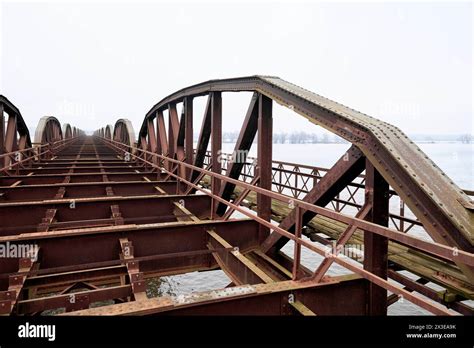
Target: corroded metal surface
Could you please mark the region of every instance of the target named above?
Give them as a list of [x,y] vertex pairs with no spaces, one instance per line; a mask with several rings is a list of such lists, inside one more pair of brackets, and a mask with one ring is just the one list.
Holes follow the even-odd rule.
[[135,139],[135,133],[133,127],[131,123],[128,119],[119,119],[115,124],[112,136],[112,139],[119,142],[129,145],[134,145]]
[[[4,96],[0,94],[0,103],[1,107],[0,112],[2,113],[1,117],[3,123],[3,112],[9,113],[9,116],[16,116],[17,120],[16,121],[16,128],[20,136],[26,136],[26,140],[25,145],[27,147],[31,147],[31,141],[29,132],[27,126],[22,117],[20,112],[17,107]],[[4,124],[2,123],[1,128]],[[3,128],[2,129],[4,132]],[[0,145],[1,146],[4,144]]]
[[35,138],[34,142],[37,144],[44,144],[54,142],[63,139],[63,132],[59,121],[56,117],[50,116],[44,116],[39,121],[35,131]]
[[[130,120],[121,119],[96,131],[93,138],[53,117],[42,118],[38,127],[36,150],[28,146],[29,134],[18,110],[2,96],[0,105],[10,116],[0,155],[4,160],[0,178],[0,242],[19,248],[35,245],[35,251],[22,256],[0,259],[0,313],[30,315],[64,308],[67,314],[88,315],[192,315],[215,314],[310,315],[385,315],[388,307],[401,297],[435,314],[474,313],[470,305],[460,302],[473,297],[473,220],[470,198],[446,177],[399,129],[275,77],[252,76],[241,78],[209,81],[183,89],[163,99],[147,113],[137,140]],[[351,149],[330,169],[274,161],[272,157],[273,100],[352,143]],[[222,92],[250,91],[254,92],[233,152],[245,154],[241,160],[222,161]],[[163,276],[216,270],[221,269],[229,280],[228,287],[174,296],[150,295],[150,284]],[[193,97],[208,95],[197,147],[193,148]],[[343,255],[338,248],[354,241],[363,247],[364,259]],[[314,270],[304,266],[303,250],[323,258]],[[400,197],[412,215],[405,215],[404,204],[397,213],[390,210],[390,197]],[[326,273],[333,262],[351,273],[346,276],[333,276]],[[423,240],[407,233],[412,227],[427,232],[435,241]],[[257,157],[249,165],[247,154],[258,132]],[[425,285],[431,280],[445,289],[441,296]],[[290,240],[294,243],[291,257],[279,250]],[[407,278],[399,271],[408,271],[421,277],[417,282]],[[440,267],[436,276],[420,268]],[[18,149],[27,156],[23,159],[13,156]],[[419,267],[405,260],[421,260]],[[180,114],[176,103],[184,104]],[[22,137],[16,140],[16,129]]]
[[[435,241],[457,246],[465,250],[474,251],[474,212],[467,208],[470,204],[470,198],[429,159],[400,129],[387,123],[357,111],[276,77],[262,76],[253,76],[231,79],[213,80],[185,88],[165,98],[153,107],[147,114],[145,120],[153,119],[157,111],[165,108],[169,103],[178,101],[186,97],[200,96],[215,91],[256,91],[266,95],[279,103],[287,106],[296,112],[356,145],[361,149],[392,187],[404,199]],[[146,121],[140,129],[140,137],[147,134]]]

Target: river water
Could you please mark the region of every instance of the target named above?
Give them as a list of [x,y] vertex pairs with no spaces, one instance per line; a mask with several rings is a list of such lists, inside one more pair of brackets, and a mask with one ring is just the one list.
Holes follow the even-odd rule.
[[[420,148],[459,186],[464,189],[474,190],[474,145],[457,143],[419,143]],[[283,161],[325,167],[331,167],[343,154],[349,148],[350,144],[273,144],[273,159]],[[158,289],[158,294],[180,295],[195,291],[203,291],[222,288],[228,285],[230,281],[224,273],[220,271],[198,272],[162,278]],[[425,315],[430,313],[416,306],[406,300],[397,302],[389,307],[388,315]],[[303,248],[302,253],[302,263],[311,269],[316,269],[322,257]],[[338,275],[350,273],[338,265],[333,265],[326,274],[331,275]],[[290,241],[282,250],[290,256],[293,252],[293,246]],[[233,144],[223,144],[223,152],[230,153],[233,149]],[[434,283],[426,284],[436,290],[441,290]],[[249,156],[256,155],[256,146],[254,146]],[[404,272],[408,277],[410,275]],[[472,305],[472,301],[468,302]]]

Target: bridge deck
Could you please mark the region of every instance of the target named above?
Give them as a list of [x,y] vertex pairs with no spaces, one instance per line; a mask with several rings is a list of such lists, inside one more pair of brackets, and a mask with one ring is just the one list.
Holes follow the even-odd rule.
[[[208,196],[196,194],[179,195],[177,181],[164,179],[163,173],[151,172],[136,163],[112,160],[117,154],[96,138],[84,137],[75,141],[51,158],[24,169],[18,175],[2,177],[0,209],[0,242],[21,245],[35,244],[38,249],[37,258],[32,262],[26,258],[0,263],[1,274],[11,274],[8,278],[0,278],[0,293],[3,313],[32,314],[40,312],[57,313],[60,308],[79,314],[143,314],[144,308],[151,306],[146,312],[150,314],[173,310],[178,314],[198,314],[204,304],[209,304],[210,295],[219,308],[206,310],[210,314],[228,310],[231,304],[249,296],[256,304],[245,307],[246,312],[258,313],[257,308],[265,308],[265,314],[285,314],[299,313],[292,306],[282,310],[280,300],[291,291],[307,296],[311,293],[311,306],[321,314],[365,314],[363,295],[368,284],[358,277],[338,277],[314,287],[310,282],[305,285],[291,282],[291,270],[270,264],[263,265],[258,254],[252,254],[258,247],[257,224],[250,220],[210,221],[210,200]],[[147,299],[147,281],[161,276],[198,271],[213,270],[221,266],[229,277],[229,283],[242,286],[192,296],[184,302],[165,296],[157,303]],[[340,305],[331,307],[316,299],[326,297],[328,292],[360,291],[360,299],[349,306]],[[240,251],[235,254],[235,263],[227,264],[228,252],[234,252],[235,247]],[[95,170],[83,176],[84,165]],[[94,303],[101,303],[100,309],[86,309]],[[133,175],[123,173],[123,168],[133,168]],[[49,173],[54,168],[63,168],[60,173]],[[251,284],[268,284],[267,288],[256,287]],[[267,307],[256,306],[263,301],[269,302]],[[227,305],[219,302],[227,298]],[[127,307],[118,304],[126,301]],[[121,181],[113,181],[118,175]]]

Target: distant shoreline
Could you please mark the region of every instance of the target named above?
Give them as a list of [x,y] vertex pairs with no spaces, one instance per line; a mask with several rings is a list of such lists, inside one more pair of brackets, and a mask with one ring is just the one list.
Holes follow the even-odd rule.
[[[273,132],[273,144],[350,144],[347,141],[331,133],[317,133],[295,132],[288,133],[282,132]],[[458,143],[463,144],[474,144],[474,134],[464,134],[408,134],[408,137],[417,144],[436,144],[440,143],[449,144],[454,144]],[[238,137],[239,133],[238,131],[233,131],[229,132],[224,132],[222,138],[222,143],[235,143]],[[29,128],[30,135],[33,141],[33,139],[35,132],[35,128]],[[194,133],[194,143],[196,143],[199,137],[199,133]],[[86,131],[86,134],[92,134],[94,131]],[[256,135],[254,143],[258,140]]]

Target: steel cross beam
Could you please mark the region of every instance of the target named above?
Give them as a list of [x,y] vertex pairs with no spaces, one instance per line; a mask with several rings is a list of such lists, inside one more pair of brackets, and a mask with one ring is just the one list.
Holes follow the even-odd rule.
[[[247,284],[271,283],[273,282],[272,278],[250,261],[246,256],[242,254],[238,248],[235,248],[231,245],[223,238],[213,231],[207,231],[210,236],[208,247],[213,252],[213,256],[220,268],[227,274],[234,284],[238,285]],[[229,252],[223,249],[234,249]],[[223,251],[214,251],[219,248]]]
[[231,313],[235,315],[292,315],[301,313],[294,308],[292,301],[299,301],[312,312],[321,315],[364,315],[366,311],[364,300],[366,288],[366,283],[358,277],[350,276],[343,276],[334,278],[331,282],[315,284],[308,282],[303,283],[291,281],[273,283],[237,286],[228,288],[175,297],[169,296],[164,296],[157,299],[150,299],[137,303],[131,302],[109,306],[112,308],[93,308],[72,313],[70,315],[103,315],[107,314],[120,315],[157,315],[161,314],[176,315],[225,315]]
[[[203,195],[160,195],[130,196],[112,196],[70,199],[69,198],[38,201],[22,202],[0,203],[0,218],[3,222],[0,231],[0,235],[4,236],[37,231],[37,226],[41,223],[47,212],[54,210],[55,214],[49,214],[48,222],[51,229],[84,228],[98,226],[108,226],[116,224],[111,214],[110,206],[119,206],[126,224],[140,223],[167,222],[176,221],[173,212],[174,207],[173,202],[182,201],[199,217],[207,217],[210,213],[210,198]],[[160,211],[160,215],[156,215],[156,211]]]
[[[127,181],[115,182],[113,181],[73,183],[69,182],[49,184],[42,184],[24,185],[25,180],[21,180],[23,185],[9,186],[0,186],[0,191],[4,193],[0,199],[0,203],[9,202],[39,201],[57,199],[63,198],[66,194],[69,199],[100,197],[107,195],[107,189],[112,189],[116,196],[137,196],[163,194],[175,194],[177,190],[177,181],[154,181],[150,180],[136,181]],[[62,191],[62,197],[57,196],[58,189]]]
[[[209,255],[198,255],[191,258],[180,258],[178,253],[206,250],[209,237],[208,230],[213,230],[243,253],[258,247],[258,227],[255,222],[247,220],[233,220],[228,222],[216,221],[177,221],[164,223],[123,225],[104,227],[84,228],[80,229],[43,232],[36,232],[0,237],[0,241],[12,245],[21,245],[31,243],[36,244],[42,249],[41,264],[43,269],[118,260],[117,242],[121,237],[133,242],[134,257],[138,258],[153,255],[177,253],[166,259],[153,259],[140,261],[140,270],[145,272],[170,270],[192,266],[209,267]],[[73,245],[87,245],[87,248],[72,248]],[[170,244],[171,239],[174,243]]]
[[[64,307],[69,309],[67,314],[73,314],[72,310],[82,310],[89,307],[90,303],[99,302],[124,298],[132,295],[131,285],[120,285],[118,286],[105,287],[84,291],[75,292],[72,294],[67,294],[67,293],[45,297],[35,298],[18,301],[18,314],[24,315],[42,312],[46,310],[50,310]],[[76,303],[80,306],[71,306]]]

